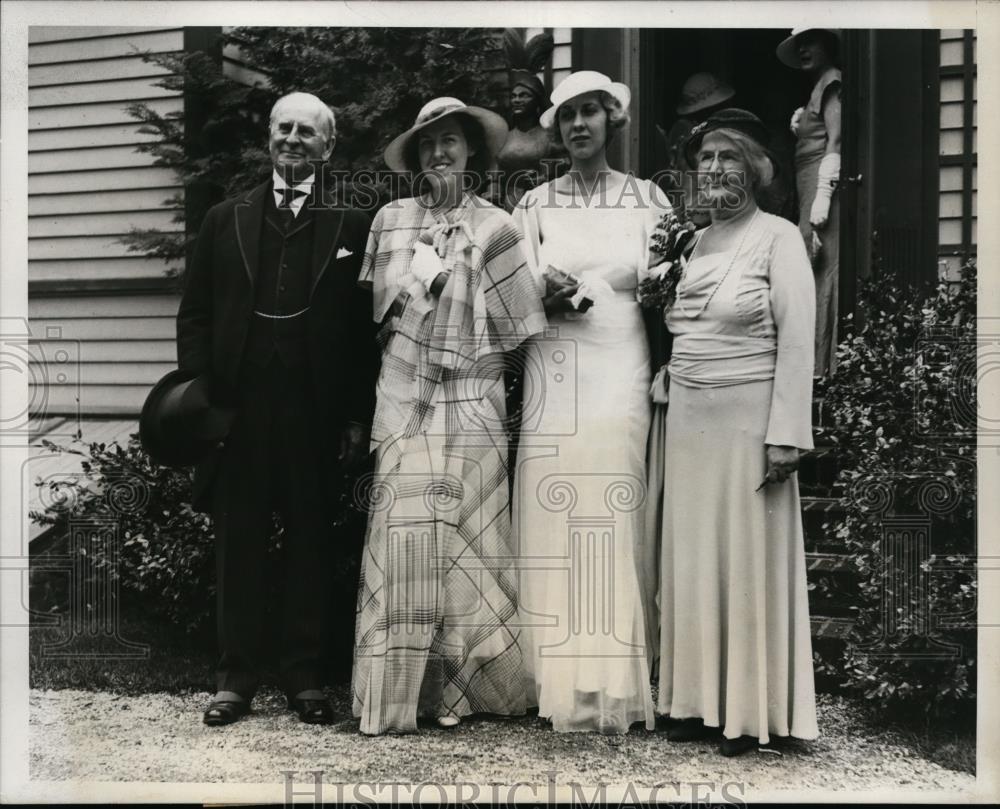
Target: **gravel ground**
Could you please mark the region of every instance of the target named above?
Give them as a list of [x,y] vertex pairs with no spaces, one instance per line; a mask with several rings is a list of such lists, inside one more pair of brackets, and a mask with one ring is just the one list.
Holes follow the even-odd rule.
[[[30,762],[32,780],[260,783],[281,782],[280,770],[323,770],[324,782],[480,783],[525,781],[544,785],[554,769],[557,783],[653,785],[664,782],[742,782],[748,789],[946,791],[952,795],[974,789],[975,776],[946,769],[919,756],[890,730],[878,731],[863,721],[857,708],[842,698],[819,695],[821,738],[814,742],[785,741],[776,752],[754,752],[732,760],[720,757],[711,742],[668,744],[664,732],[633,731],[626,736],[555,733],[535,716],[516,719],[469,719],[452,731],[430,726],[418,735],[371,738],[358,735],[356,721],[347,718],[330,727],[306,726],[285,709],[278,694],[258,695],[252,716],[226,728],[208,728],[200,720],[209,694],[124,696],[101,692],[69,690],[31,691]],[[346,689],[333,697],[339,716],[348,716]]]

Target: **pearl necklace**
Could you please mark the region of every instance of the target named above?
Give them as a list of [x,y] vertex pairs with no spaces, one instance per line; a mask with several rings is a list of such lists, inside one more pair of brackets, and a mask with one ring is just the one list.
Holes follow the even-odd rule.
[[694,319],[698,318],[707,308],[713,298],[730,273],[737,257],[741,252],[746,239],[759,213],[757,208],[745,227],[736,248],[733,252],[725,272],[710,292],[705,302],[697,312],[692,315],[686,310],[682,302],[683,294],[683,285],[688,264],[693,261],[703,236],[698,240],[689,259],[682,263],[682,272],[676,288],[676,302],[681,312],[687,317]]

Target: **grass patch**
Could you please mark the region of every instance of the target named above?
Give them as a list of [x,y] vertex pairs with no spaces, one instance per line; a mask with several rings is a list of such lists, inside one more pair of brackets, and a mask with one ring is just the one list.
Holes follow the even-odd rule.
[[[67,619],[57,628],[32,623],[29,635],[29,682],[32,689],[85,689],[132,695],[156,692],[189,693],[209,689],[213,680],[214,652],[188,638],[178,637],[176,630],[142,617],[122,618],[117,637],[141,648],[126,647],[109,637],[75,637],[70,645],[64,645],[71,636]],[[138,651],[147,653],[145,657],[126,657]]]

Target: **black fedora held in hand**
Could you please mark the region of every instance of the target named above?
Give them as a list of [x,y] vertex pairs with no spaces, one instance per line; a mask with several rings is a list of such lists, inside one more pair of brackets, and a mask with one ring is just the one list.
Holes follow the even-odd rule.
[[167,466],[187,466],[197,464],[214,447],[228,435],[235,415],[235,410],[215,406],[210,403],[208,378],[179,370],[175,370],[168,373],[153,386],[142,408],[139,425],[140,440],[144,449],[154,462]]
[[754,140],[767,150],[770,139],[770,134],[763,122],[755,115],[749,111],[737,108],[727,108],[715,112],[704,121],[693,128],[690,133],[684,147],[685,153],[689,160],[691,165],[696,165],[696,154],[701,145],[703,138],[712,131],[723,129],[731,129],[739,132]]

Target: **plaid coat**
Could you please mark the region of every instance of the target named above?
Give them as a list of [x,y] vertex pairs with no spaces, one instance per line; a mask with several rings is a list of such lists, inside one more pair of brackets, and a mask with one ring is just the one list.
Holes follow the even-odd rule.
[[[503,355],[546,327],[543,309],[524,256],[520,233],[507,213],[469,194],[459,207],[446,215],[410,198],[386,206],[374,218],[359,282],[373,288],[374,319],[383,325],[379,337],[384,352],[372,436],[377,468],[368,488],[370,514],[358,601],[352,705],[364,733],[415,731],[417,715],[521,714],[526,706],[518,623],[515,566],[511,555]],[[441,295],[434,298],[410,270],[414,245],[423,232],[429,234],[449,276]]]

